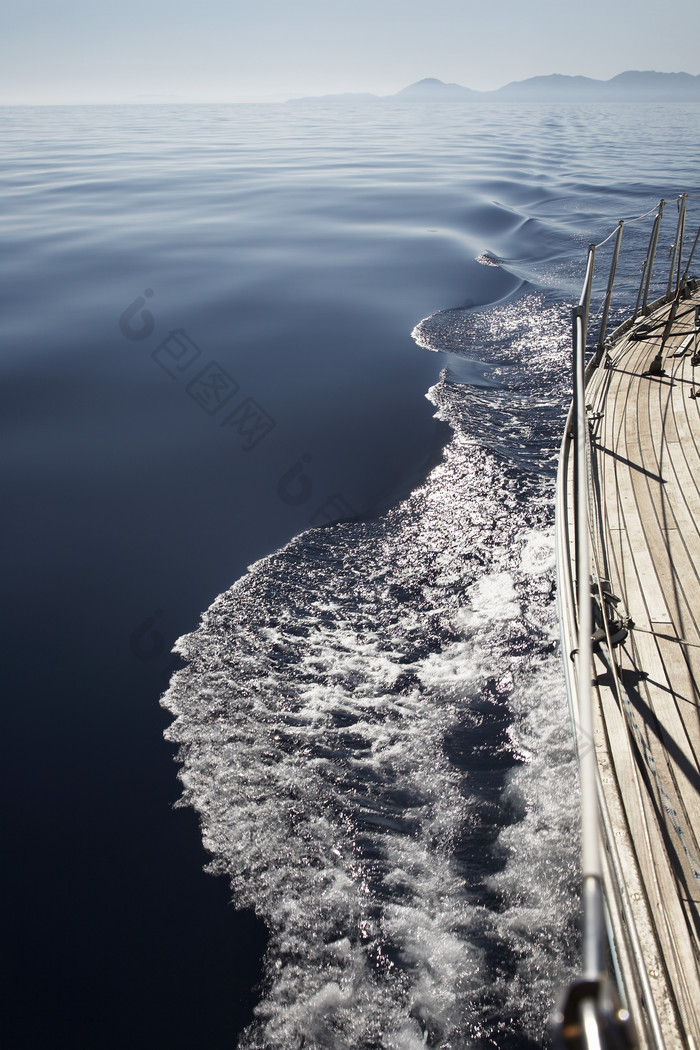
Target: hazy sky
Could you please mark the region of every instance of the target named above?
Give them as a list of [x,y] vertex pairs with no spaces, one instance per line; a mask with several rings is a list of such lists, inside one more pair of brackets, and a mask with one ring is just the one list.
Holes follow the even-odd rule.
[[0,18],[0,103],[90,102],[167,100],[200,101],[280,100],[297,95],[364,90],[387,95],[427,75],[486,91],[534,75],[558,72],[607,79],[629,68],[700,73],[700,3],[696,0],[660,4],[655,0],[586,0],[579,5],[563,0],[338,0],[33,0],[3,0]]

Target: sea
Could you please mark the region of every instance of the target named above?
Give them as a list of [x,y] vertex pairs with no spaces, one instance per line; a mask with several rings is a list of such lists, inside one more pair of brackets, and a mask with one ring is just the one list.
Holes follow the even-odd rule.
[[[417,103],[389,101],[251,105],[15,107],[2,108],[1,200],[3,595],[3,854],[7,1050],[120,1048],[186,1050],[475,1050],[549,1047],[553,1004],[579,966],[578,797],[557,624],[553,524],[557,453],[570,395],[570,311],[580,292],[587,245],[666,199],[673,237],[677,194],[700,192],[700,109],[697,105]],[[630,270],[614,309],[634,304],[637,279]]]

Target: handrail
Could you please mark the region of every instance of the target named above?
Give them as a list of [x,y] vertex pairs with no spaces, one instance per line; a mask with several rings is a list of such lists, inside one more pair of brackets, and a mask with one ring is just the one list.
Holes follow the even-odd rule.
[[[649,248],[645,262],[646,271],[646,275],[643,274],[642,282],[644,289],[641,312],[645,314],[647,310],[648,297],[655,256],[658,243],[658,237],[664,209],[665,201],[662,199],[659,203],[657,212],[652,229]],[[637,307],[637,313],[639,313],[639,307]]]
[[601,322],[598,346],[601,350],[604,345],[605,336],[612,298],[612,294],[620,251],[624,226],[624,220],[619,220],[617,233],[604,303],[604,310]]
[[583,288],[579,302],[579,307],[584,311],[583,316],[583,332],[584,348],[588,326],[594,269],[596,246],[595,244],[590,244],[588,250],[586,270]]
[[[578,750],[583,783],[594,786],[596,769],[593,730],[591,681],[592,651],[592,626],[591,587],[588,524],[588,424],[585,407],[585,306],[583,302],[573,311],[574,329],[574,351],[576,375],[575,401],[576,431],[576,453],[575,482],[577,495],[576,532],[577,589],[579,629],[577,661],[579,692],[579,730],[584,746]],[[584,881],[589,878],[600,879],[601,870],[599,852],[597,802],[596,793],[582,790],[582,869]],[[592,961],[583,968],[588,971],[599,972],[599,954],[593,943],[586,945],[584,935],[584,958]]]
[[[642,263],[639,287],[633,317],[647,314],[661,301],[675,297],[681,298],[688,280],[692,262],[700,240],[700,224],[697,231],[684,268],[682,262],[687,213],[688,194],[684,193],[676,198],[679,216],[674,240],[670,248],[671,260],[665,294],[653,303],[649,302],[654,268],[659,242],[659,237],[666,201],[661,198],[655,212],[647,253]],[[611,308],[624,227],[649,216],[650,211],[631,219],[620,220],[615,229],[595,245],[589,245],[586,270],[580,304],[586,304],[586,326],[587,330],[592,295],[593,271],[595,260],[595,249],[603,246],[607,241],[616,236],[605,294],[601,304],[602,316],[597,347],[601,354],[605,345],[607,329]]]
[[591,683],[593,627],[588,522],[588,422],[585,404],[585,348],[595,252],[595,246],[590,244],[583,291],[578,306],[573,309],[574,387],[574,446],[575,544],[578,633],[576,655],[578,709],[574,713],[575,739],[580,775],[581,801],[581,857],[583,920],[582,941],[582,976],[569,990],[567,1001],[562,1010],[559,1031],[565,1044],[567,1027],[576,1031],[576,1042],[589,1050],[603,1050],[598,1009],[604,970],[603,953],[604,938],[602,876],[596,759],[594,741],[592,688]]
[[686,206],[687,194],[681,194],[678,200],[678,207],[679,215],[676,235],[673,246],[671,263],[669,273],[667,288],[667,295],[670,296],[673,285],[674,271],[676,268],[676,259],[678,262],[678,269],[676,283],[676,287],[677,295],[680,290],[681,261],[682,253],[682,247],[685,223]]

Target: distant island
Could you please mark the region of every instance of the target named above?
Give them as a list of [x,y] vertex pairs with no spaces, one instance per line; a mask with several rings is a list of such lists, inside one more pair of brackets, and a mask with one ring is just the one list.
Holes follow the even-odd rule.
[[484,101],[531,102],[700,102],[700,76],[683,73],[664,73],[652,71],[626,71],[606,81],[580,76],[552,74],[509,83],[499,89],[482,92],[454,83],[447,83],[432,77],[422,79],[392,95],[382,96],[366,93],[350,93],[289,99],[293,103],[324,101],[332,103],[367,102],[389,99],[408,102],[475,102]]

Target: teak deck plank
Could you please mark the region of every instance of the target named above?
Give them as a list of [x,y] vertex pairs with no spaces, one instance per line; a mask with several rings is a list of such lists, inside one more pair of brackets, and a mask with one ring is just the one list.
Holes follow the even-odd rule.
[[[601,502],[595,509],[593,571],[606,577],[632,624],[627,640],[614,654],[624,687],[619,697],[603,658],[595,656],[596,750],[603,792],[626,864],[628,887],[656,1008],[668,1047],[700,1048],[700,416],[692,357],[697,337],[680,357],[672,357],[692,327],[693,307],[700,299],[697,288],[691,302],[681,301],[671,334],[663,346],[663,376],[645,374],[661,346],[660,329],[650,338],[632,339],[629,332],[612,348],[609,367],[595,370],[586,389],[586,401],[603,417],[592,422],[592,480]],[[651,316],[656,323],[669,315],[668,304]]]
[[[648,830],[642,804],[638,770],[625,717],[610,689],[596,689],[598,705],[597,716],[604,728],[605,742],[597,751],[603,789],[608,797],[608,808],[618,832],[624,826],[625,833],[618,836],[617,847],[624,857],[629,893],[635,902],[635,920],[644,948],[649,980],[665,1030],[677,1030],[677,1022],[670,1002],[665,995],[665,981],[663,958],[656,934],[658,893],[651,851],[635,852],[632,843],[648,840]],[[662,939],[669,949],[666,924],[664,923]],[[604,667],[598,667],[598,678],[604,675]]]

